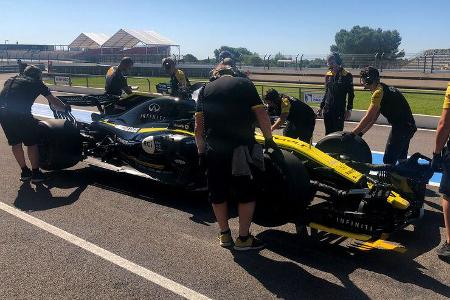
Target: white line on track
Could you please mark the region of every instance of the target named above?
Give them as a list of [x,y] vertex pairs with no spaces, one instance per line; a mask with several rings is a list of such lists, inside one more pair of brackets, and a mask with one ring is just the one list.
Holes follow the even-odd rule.
[[204,300],[211,299],[203,295],[176,282],[145,268],[100,247],[50,224],[6,204],[0,201],[0,209],[18,218],[43,230],[72,244],[81,248],[95,255],[147,280],[186,299]]

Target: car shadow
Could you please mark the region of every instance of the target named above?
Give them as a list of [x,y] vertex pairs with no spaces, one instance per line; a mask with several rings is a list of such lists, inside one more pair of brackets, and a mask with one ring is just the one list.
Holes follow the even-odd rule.
[[216,221],[210,205],[207,200],[207,192],[187,191],[185,189],[166,185],[141,177],[128,174],[115,172],[95,167],[86,167],[88,171],[85,178],[89,185],[131,196],[131,197],[183,211],[191,215],[190,219],[194,222],[200,224],[208,226]]
[[[37,184],[32,184],[29,182],[24,182],[20,187],[14,202],[14,206],[24,211],[38,211],[51,209],[72,204],[78,200],[80,196],[87,186],[86,182],[83,180],[85,171],[83,169],[79,170],[65,170],[52,173],[47,173],[47,176],[50,175],[45,182]],[[66,189],[75,189],[67,196],[54,196],[51,191],[53,188]]]
[[[408,251],[403,254],[378,250],[374,250],[366,252],[352,248],[299,236],[285,231],[270,229],[260,233],[257,237],[267,242],[267,249],[299,264],[332,274],[338,278],[345,288],[345,293],[341,296],[352,295],[352,299],[367,299],[366,295],[354,284],[350,276],[355,270],[362,269],[386,276],[403,283],[412,284],[435,292],[445,297],[450,298],[450,287],[443,283],[427,275],[422,271],[425,267],[413,259],[434,249],[440,242],[441,236],[438,228],[443,225],[442,214],[427,210],[422,221],[413,232],[404,230],[392,235],[392,240],[407,246]],[[257,272],[251,270],[252,266],[240,259],[239,264],[275,293],[282,293],[272,281],[277,279],[272,277],[273,268],[272,263],[276,266],[278,262],[270,261],[265,271],[261,270]],[[341,289],[329,286],[329,283],[320,288],[326,294],[340,297]],[[298,293],[305,293],[304,286],[298,287]],[[280,281],[291,280],[285,275]],[[315,297],[313,288],[310,297]],[[293,270],[294,274],[301,272]],[[327,288],[331,289],[329,291],[323,290]],[[286,265],[285,267],[294,268]]]

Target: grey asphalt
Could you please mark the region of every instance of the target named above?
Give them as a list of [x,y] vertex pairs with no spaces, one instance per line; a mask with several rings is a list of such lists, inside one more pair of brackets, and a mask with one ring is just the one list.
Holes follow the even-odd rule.
[[[204,193],[191,193],[164,187],[144,179],[91,168],[82,162],[72,169],[48,174],[49,180],[43,185],[22,184],[18,180],[19,172],[2,132],[0,138],[0,194],[0,201],[14,207],[205,295],[215,299],[373,299],[445,299],[450,297],[450,265],[439,260],[434,252],[443,238],[443,223],[439,197],[435,188],[430,187],[427,193],[424,218],[413,231],[405,230],[393,235],[391,239],[407,246],[408,252],[401,254],[382,251],[361,252],[338,245],[296,237],[293,224],[275,228],[253,227],[253,233],[268,243],[268,248],[257,253],[237,253],[219,247],[216,238],[217,231],[212,212]],[[0,210],[0,299],[175,299],[180,297],[152,283],[17,218]],[[434,132],[418,131],[410,150],[429,154],[432,148]],[[389,127],[374,127],[366,137],[373,150],[382,151]],[[318,122],[315,140],[323,136],[323,124]],[[233,217],[231,225],[232,232],[237,233],[237,219]]]

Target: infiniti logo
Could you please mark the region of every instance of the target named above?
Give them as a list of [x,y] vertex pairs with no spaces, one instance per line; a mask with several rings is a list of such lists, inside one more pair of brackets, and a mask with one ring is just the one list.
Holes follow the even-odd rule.
[[153,103],[149,105],[149,111],[152,112],[156,112],[160,111],[160,108],[159,104]]

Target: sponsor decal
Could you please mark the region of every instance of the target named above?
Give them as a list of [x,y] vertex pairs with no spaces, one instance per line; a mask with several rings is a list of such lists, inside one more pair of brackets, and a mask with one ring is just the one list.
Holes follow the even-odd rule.
[[131,132],[135,133],[139,131],[139,128],[130,127],[121,125],[114,125],[114,127],[120,130],[127,131],[127,132]]
[[340,216],[336,217],[336,220],[338,224],[342,225],[356,229],[369,231],[373,231],[373,226],[368,224],[363,223],[355,220],[347,219],[349,218],[339,217]]
[[184,165],[186,164],[186,162],[182,160],[177,159],[173,161],[177,164]]
[[166,119],[166,117],[157,114],[147,113],[143,113],[145,114],[141,114],[140,119],[143,120],[156,120],[161,121]]
[[151,103],[148,108],[150,112],[151,112],[155,113],[160,111],[160,105],[156,103]]
[[156,151],[156,146],[155,141],[153,136],[147,136],[142,142],[142,147],[145,152],[149,154],[154,154]]

